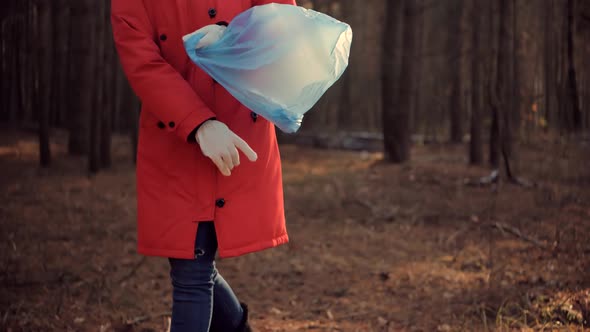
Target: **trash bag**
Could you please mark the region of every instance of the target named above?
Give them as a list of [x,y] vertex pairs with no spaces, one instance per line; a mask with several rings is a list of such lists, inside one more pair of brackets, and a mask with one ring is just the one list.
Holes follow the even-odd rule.
[[184,45],[190,59],[206,72],[244,105],[273,123],[285,133],[294,133],[299,129],[304,115],[340,77],[348,65],[348,61],[352,39],[352,31],[349,25],[319,12],[295,6],[272,3],[267,5],[253,7],[235,17],[227,27],[218,25],[206,26],[183,37]]

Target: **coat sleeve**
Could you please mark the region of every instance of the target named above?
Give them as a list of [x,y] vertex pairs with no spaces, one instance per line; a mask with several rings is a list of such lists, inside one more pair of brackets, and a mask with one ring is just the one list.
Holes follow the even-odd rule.
[[184,78],[163,57],[158,46],[155,41],[155,33],[144,6],[142,0],[112,0],[111,19],[114,40],[123,69],[134,91],[145,106],[159,119],[164,122],[168,131],[174,133],[186,142],[193,130],[207,120],[215,117],[214,113],[209,109]]

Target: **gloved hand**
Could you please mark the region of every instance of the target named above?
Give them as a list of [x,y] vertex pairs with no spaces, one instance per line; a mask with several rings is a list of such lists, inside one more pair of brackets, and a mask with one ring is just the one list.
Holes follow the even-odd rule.
[[239,149],[244,153],[249,160],[253,162],[257,160],[257,155],[246,142],[229,129],[225,124],[216,120],[208,120],[200,126],[195,135],[195,139],[200,146],[204,155],[213,161],[223,175],[230,176],[232,169],[240,164]]
[[192,36],[198,34],[202,34],[204,35],[195,47],[195,49],[198,49],[206,47],[218,41],[223,35],[227,27],[225,26],[214,24],[212,25],[208,25],[190,34],[183,36],[183,41],[185,41]]

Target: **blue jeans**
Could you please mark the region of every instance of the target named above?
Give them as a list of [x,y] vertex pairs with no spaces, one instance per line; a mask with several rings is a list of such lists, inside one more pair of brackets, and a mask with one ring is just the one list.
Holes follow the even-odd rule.
[[215,257],[217,249],[217,243],[214,222],[200,222],[198,228],[195,244],[195,259],[183,259],[169,258],[171,279],[173,287],[173,302],[171,328],[170,332],[196,332],[219,331],[227,332],[236,331],[243,322],[245,312],[237,298],[228,284],[218,272],[215,265]]

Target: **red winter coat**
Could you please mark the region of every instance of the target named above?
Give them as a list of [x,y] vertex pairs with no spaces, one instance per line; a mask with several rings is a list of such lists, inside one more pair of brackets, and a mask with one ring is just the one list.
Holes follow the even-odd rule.
[[[183,47],[182,36],[210,24],[229,22],[238,14],[254,6],[274,2],[294,4],[294,0],[273,1],[263,0],[112,0],[112,22],[114,38],[123,68],[131,85],[142,102],[137,160],[138,252],[144,255],[194,259],[194,244],[199,221],[215,221],[220,257],[237,256],[279,245],[288,242],[284,214],[281,166],[274,126],[242,105],[208,75],[190,61]],[[242,162],[228,178],[221,174],[211,160],[204,156],[196,143],[190,141],[190,133],[204,121],[214,117],[225,124],[252,147],[258,153],[258,160],[252,164],[242,155]]]

